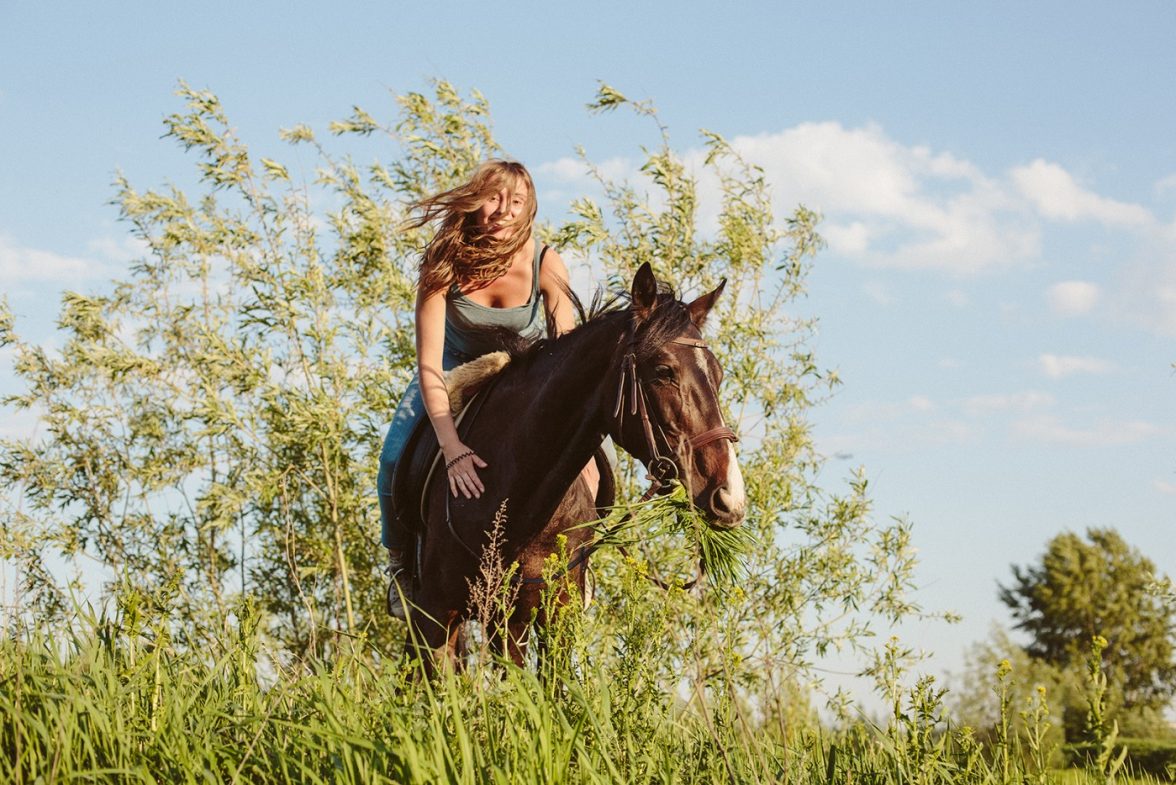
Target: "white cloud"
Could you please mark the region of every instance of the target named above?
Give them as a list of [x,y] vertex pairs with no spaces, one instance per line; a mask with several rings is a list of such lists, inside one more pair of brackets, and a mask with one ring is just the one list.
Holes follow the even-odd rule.
[[[1093,221],[1116,229],[1114,283],[1074,280],[1059,281],[1044,292],[1049,309],[1065,317],[1097,312],[1163,334],[1176,334],[1176,221],[1164,225],[1143,204],[1106,197],[1083,184],[1063,166],[1039,158],[1021,167],[989,172],[955,154],[897,142],[875,123],[851,128],[836,122],[807,122],[781,131],[731,138],[731,146],[749,162],[762,168],[778,218],[790,214],[800,203],[823,214],[820,230],[833,254],[872,268],[940,271],[957,276],[984,273],[1042,263],[1043,238],[1067,231],[1059,223],[1083,227]],[[567,157],[535,167],[545,197],[564,199],[581,194],[600,196],[600,188],[581,161]],[[716,231],[721,195],[717,176],[703,163],[707,152],[699,147],[681,153],[685,167],[697,177],[698,227],[704,234]],[[658,195],[634,158],[611,158],[598,166],[605,176],[646,188],[656,204]],[[1157,193],[1176,187],[1175,173],[1156,182]],[[962,290],[953,290],[947,299],[958,307],[968,303]]]
[[907,147],[889,139],[878,125],[849,129],[836,122],[805,123],[782,132],[735,138],[731,144],[747,159],[763,167],[774,189],[777,210],[786,214],[799,202],[820,211],[828,218],[825,226],[831,249],[871,265],[904,268],[935,268],[958,272],[974,272],[1011,265],[1037,254],[1039,243],[1036,229],[1015,217],[1018,202],[972,164],[947,153],[935,153],[924,147]]
[[961,444],[973,441],[977,436],[977,432],[973,426],[965,422],[952,419],[940,419],[928,425],[922,433],[916,432],[915,437],[931,445]]
[[894,303],[894,297],[889,287],[885,284],[879,281],[867,281],[862,286],[863,291],[869,299],[878,304],[884,306],[888,306]]
[[1098,302],[1101,294],[1100,287],[1093,283],[1085,281],[1063,281],[1048,287],[1046,294],[1046,298],[1051,310],[1058,314],[1069,316],[1080,315],[1090,312]]
[[937,405],[929,398],[922,395],[914,395],[901,402],[891,401],[870,401],[849,405],[845,411],[845,418],[847,422],[856,423],[876,423],[890,422],[905,419],[913,415],[920,415],[935,409]]
[[964,400],[962,404],[965,413],[973,417],[987,414],[1012,411],[1017,412],[1024,412],[1039,408],[1052,406],[1055,402],[1055,398],[1050,394],[1038,391],[1025,391],[1011,394],[992,394],[972,396]]
[[733,144],[743,155],[764,166],[788,207],[799,201],[829,211],[850,212],[893,217],[908,216],[919,211],[916,199],[918,184],[909,153],[888,138],[877,125],[856,129],[848,129],[835,122],[802,124],[782,132],[734,139]]
[[847,406],[845,413],[845,421],[852,423],[872,423],[896,420],[906,412],[906,406],[893,402],[868,401]]
[[43,282],[71,284],[90,279],[109,277],[109,270],[106,264],[94,259],[62,255],[55,252],[20,246],[8,235],[0,234],[0,284],[7,288],[20,284]]
[[[555,161],[543,163],[535,168],[535,175],[565,185],[596,185],[597,181],[587,165],[579,158],[565,156]],[[595,165],[597,172],[607,180],[621,180],[634,175],[637,169],[629,159],[622,157],[615,157]]]
[[920,412],[927,412],[936,409],[934,402],[928,397],[920,395],[915,395],[908,399],[908,404],[911,409]]
[[1171,190],[1176,189],[1176,173],[1172,173],[1162,178],[1156,182],[1154,188],[1157,193],[1162,193]]
[[1153,484],[1154,488],[1161,493],[1169,495],[1176,495],[1176,483],[1157,479]]
[[1126,321],[1167,336],[1176,336],[1176,221],[1158,228],[1147,236],[1132,252],[1129,260],[1118,272],[1116,289],[1106,297],[1111,311]]
[[864,449],[883,449],[907,452],[948,445],[968,444],[975,441],[978,435],[973,426],[966,422],[949,418],[940,418],[903,424],[898,426],[883,422],[871,422],[861,427],[854,428],[851,433],[841,433],[822,438],[820,448],[826,454],[851,453]]
[[1037,417],[1020,420],[1013,424],[1013,433],[1027,440],[1072,447],[1091,447],[1123,445],[1137,443],[1157,435],[1162,431],[1155,425],[1142,420],[1119,421],[1103,421],[1091,427],[1079,428],[1068,426],[1052,415],[1042,415]]
[[1047,376],[1054,379],[1058,379],[1068,376],[1081,373],[1092,374],[1103,374],[1114,370],[1115,366],[1109,361],[1094,357],[1056,355],[1047,353],[1039,356],[1037,362],[1039,369]]
[[[146,242],[139,238],[129,235],[118,238],[105,237],[92,240],[87,243],[88,250],[106,260],[125,263],[144,256],[149,253],[150,247]],[[317,216],[312,216],[312,220],[317,224],[315,228],[321,232],[328,228],[326,222]]]
[[854,221],[847,224],[832,222],[821,225],[821,234],[833,252],[848,255],[859,255],[865,253],[869,247],[871,232],[864,222]]
[[1084,188],[1061,166],[1038,159],[1026,166],[1015,168],[1011,173],[1012,180],[1022,195],[1030,201],[1042,215],[1050,219],[1067,221],[1094,220],[1108,225],[1131,226],[1143,226],[1154,222],[1151,213],[1142,206],[1102,197]]
[[961,308],[969,304],[970,299],[967,293],[960,289],[952,289],[945,293],[945,299],[954,306]]
[[42,412],[39,406],[27,409],[0,408],[0,439],[19,441],[27,441],[35,438],[40,431]]

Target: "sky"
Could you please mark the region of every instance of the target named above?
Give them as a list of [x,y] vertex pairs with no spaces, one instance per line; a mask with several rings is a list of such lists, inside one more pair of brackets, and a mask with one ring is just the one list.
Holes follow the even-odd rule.
[[[830,457],[822,481],[835,489],[860,465],[869,477],[877,518],[909,518],[920,555],[918,597],[927,608],[959,612],[963,622],[906,625],[902,634],[930,655],[927,671],[959,671],[965,647],[1011,621],[996,595],[1012,564],[1032,563],[1059,531],[1114,526],[1168,575],[1176,572],[1176,110],[1176,5],[1169,2],[807,3],[516,2],[511,4],[341,3],[66,4],[0,2],[0,284],[24,337],[53,344],[53,317],[63,288],[99,289],[124,272],[137,250],[111,202],[116,171],[141,188],[189,179],[193,161],[162,135],[162,117],[181,108],[176,80],[214,91],[251,150],[298,162],[276,131],[302,121],[321,133],[358,104],[383,120],[394,117],[393,96],[442,78],[488,97],[499,143],[535,172],[542,217],[556,220],[584,184],[574,148],[622,173],[635,169],[649,127],[622,115],[593,116],[584,108],[602,80],[634,99],[653,99],[678,151],[687,159],[701,147],[699,129],[718,131],[767,173],[779,216],[801,203],[820,212],[827,247],[814,261],[803,311],[820,319],[815,353],[845,384],[813,413],[817,448]],[[0,436],[25,435],[34,424],[0,411]],[[8,355],[0,350],[0,393],[17,390]]]

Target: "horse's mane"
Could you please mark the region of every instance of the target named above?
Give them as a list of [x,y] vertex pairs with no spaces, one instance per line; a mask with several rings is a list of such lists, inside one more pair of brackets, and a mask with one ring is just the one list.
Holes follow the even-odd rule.
[[[526,364],[549,348],[574,340],[586,330],[591,331],[599,325],[611,324],[631,317],[631,294],[620,289],[607,292],[598,288],[587,308],[567,284],[563,284],[563,291],[577,315],[579,323],[573,330],[553,338],[528,339],[508,330],[501,330],[495,337],[495,342],[510,355],[512,365]],[[683,334],[691,324],[689,312],[670,285],[659,280],[654,305],[630,340],[630,348],[640,362],[648,359],[670,340]],[[546,334],[553,335],[557,330],[549,315]]]

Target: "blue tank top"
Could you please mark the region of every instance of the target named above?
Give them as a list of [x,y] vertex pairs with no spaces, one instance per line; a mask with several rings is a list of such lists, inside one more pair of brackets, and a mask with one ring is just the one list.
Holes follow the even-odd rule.
[[506,308],[485,306],[474,302],[462,294],[456,283],[452,285],[447,295],[444,348],[446,352],[465,361],[499,349],[494,339],[496,332],[503,329],[512,331],[527,339],[536,339],[545,335],[546,319],[539,295],[539,280],[541,259],[546,247],[536,241],[530,298],[524,305]]

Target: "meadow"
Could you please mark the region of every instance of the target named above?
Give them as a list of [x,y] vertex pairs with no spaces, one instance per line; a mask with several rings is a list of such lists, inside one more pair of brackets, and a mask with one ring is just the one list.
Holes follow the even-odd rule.
[[782,715],[717,676],[700,685],[687,679],[673,689],[651,688],[652,672],[624,658],[557,657],[524,670],[495,661],[476,648],[465,671],[423,681],[402,658],[381,652],[360,636],[343,639],[333,656],[289,660],[262,644],[256,611],[244,606],[203,649],[184,648],[170,640],[169,620],[126,598],[111,614],[80,613],[69,631],[29,630],[0,642],[0,779],[13,783],[107,782],[134,783],[698,783],[731,782],[852,783],[1088,783],[1161,781],[1147,774],[1132,778],[1122,761],[1106,760],[1085,769],[1058,769],[1057,751],[1041,745],[1049,713],[1040,714],[1022,734],[1002,735],[999,727],[977,730],[952,726],[942,709],[943,692],[927,681],[896,693],[895,714],[884,722],[821,723],[803,704]]
[[[830,488],[809,430],[808,411],[841,383],[812,356],[815,320],[797,314],[810,259],[820,250],[819,215],[801,206],[778,221],[763,174],[717,135],[702,131],[707,177],[717,184],[717,230],[699,230],[698,179],[674,152],[654,108],[601,85],[592,111],[630,110],[654,130],[654,144],[642,148],[641,184],[610,181],[585,160],[597,193],[573,201],[563,223],[537,226],[541,239],[594,264],[608,289],[645,262],[682,292],[703,292],[728,282],[708,329],[708,343],[726,371],[722,392],[727,422],[737,428],[750,512],[736,542],[723,543],[676,512],[628,532],[632,557],[607,548],[593,557],[595,599],[590,609],[562,614],[547,636],[548,656],[522,670],[494,661],[475,632],[466,670],[423,681],[403,656],[404,627],[387,619],[372,481],[389,410],[411,376],[416,260],[426,236],[403,230],[404,203],[452,185],[488,156],[498,155],[485,99],[437,81],[433,95],[397,95],[400,117],[383,123],[359,108],[328,131],[352,145],[377,136],[400,157],[359,167],[348,152],[336,155],[304,124],[281,130],[281,139],[316,156],[310,174],[249,152],[214,94],[179,86],[185,107],[165,120],[166,135],[198,159],[195,194],[171,185],[144,190],[119,177],[115,202],[144,254],[108,292],[63,294],[55,349],[20,340],[13,315],[0,299],[0,345],[11,351],[23,390],[4,404],[38,415],[42,437],[0,441],[0,554],[20,585],[0,643],[0,782],[644,783],[701,782],[1023,783],[1123,781],[1133,770],[1100,720],[1084,767],[1067,769],[1046,695],[1026,706],[1003,699],[991,727],[959,727],[949,720],[945,691],[929,678],[912,678],[905,651],[884,632],[907,618],[949,615],[912,600],[916,562],[910,521],[875,517],[864,470]],[[821,717],[810,689],[814,662],[833,649],[857,655],[891,708],[886,718],[866,719],[841,695]],[[56,568],[85,560],[98,564],[107,582],[93,606],[74,598],[84,579]],[[640,466],[621,456],[620,497],[632,501],[643,492]],[[681,588],[699,569],[700,549],[707,577],[693,592]],[[992,689],[1004,696],[1010,674],[992,674]]]

